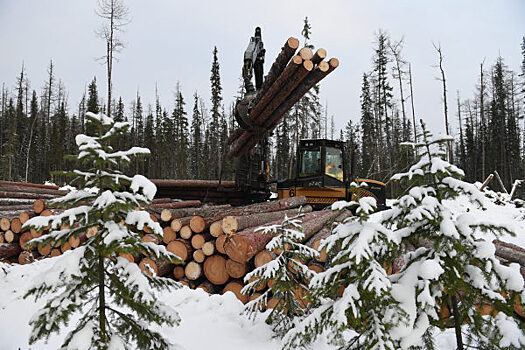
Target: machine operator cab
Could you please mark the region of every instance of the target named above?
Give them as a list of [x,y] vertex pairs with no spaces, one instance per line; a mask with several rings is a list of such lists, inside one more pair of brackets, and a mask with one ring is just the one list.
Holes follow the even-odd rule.
[[379,209],[384,205],[386,192],[384,184],[375,180],[353,179],[359,182],[366,182],[368,186],[366,189],[358,189],[359,193],[349,191],[350,178],[346,167],[344,142],[325,139],[316,139],[312,140],[301,140],[297,154],[297,166],[294,178],[277,182],[278,198],[284,198],[296,196],[307,196],[307,203],[317,208],[325,207],[339,200],[348,200],[353,199],[357,196],[374,196],[377,200]]

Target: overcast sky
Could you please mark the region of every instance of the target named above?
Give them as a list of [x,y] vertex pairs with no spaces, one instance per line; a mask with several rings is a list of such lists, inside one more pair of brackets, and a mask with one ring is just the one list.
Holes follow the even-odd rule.
[[[132,20],[121,37],[126,44],[114,69],[114,96],[122,96],[128,108],[138,89],[145,104],[153,103],[156,83],[163,103],[171,111],[176,83],[180,82],[190,113],[192,96],[195,90],[209,102],[209,81],[213,47],[218,47],[224,100],[227,109],[238,88],[243,54],[256,25],[261,27],[266,53],[266,72],[286,39],[291,36],[300,37],[304,17],[308,15],[312,28],[311,44],[327,49],[329,57],[339,57],[340,67],[321,83],[322,103],[328,105],[329,114],[335,115],[337,128],[343,127],[349,119],[359,120],[359,99],[362,74],[371,69],[374,35],[379,28],[387,31],[394,40],[405,39],[403,57],[412,64],[416,115],[426,120],[434,131],[443,131],[442,94],[441,83],[435,79],[438,75],[437,58],[432,42],[441,43],[448,86],[448,98],[452,120],[456,120],[455,103],[457,89],[463,98],[470,97],[474,91],[479,72],[479,65],[484,59],[488,68],[500,54],[509,68],[518,71],[522,59],[520,45],[525,32],[525,0],[451,0],[429,1],[413,0],[333,1],[229,1],[127,0]],[[23,61],[33,89],[41,91],[50,59],[54,60],[56,77],[64,82],[69,94],[70,110],[74,112],[86,85],[96,76],[101,96],[105,94],[105,68],[96,59],[104,54],[105,43],[94,34],[103,21],[95,15],[96,0],[0,0],[0,82],[13,89]]]

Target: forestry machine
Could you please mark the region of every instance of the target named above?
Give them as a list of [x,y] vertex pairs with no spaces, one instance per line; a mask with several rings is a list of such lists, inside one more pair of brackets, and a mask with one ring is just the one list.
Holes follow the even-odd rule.
[[[346,151],[344,142],[325,139],[314,139],[312,140],[300,140],[296,158],[295,176],[289,179],[278,181],[277,186],[278,198],[284,198],[298,196],[306,196],[309,204],[315,207],[323,207],[329,205],[338,200],[349,200],[356,197],[369,196],[375,197],[380,209],[385,207],[386,193],[384,183],[378,181],[366,179],[357,179],[352,176],[354,151],[351,155],[351,169],[346,169]],[[246,95],[236,103],[235,118],[242,129],[254,131],[259,135],[264,135],[258,145],[237,160],[235,177],[237,187],[248,193],[269,188],[268,142],[269,130],[262,130],[251,122],[249,117],[254,99],[263,82],[263,67],[265,52],[261,35],[261,29],[257,27],[244,54],[244,63],[242,73]],[[366,183],[365,188],[350,191],[349,186],[351,181]],[[255,78],[255,89],[252,81],[253,74]]]
[[[350,160],[350,170],[346,167],[345,142],[324,139],[300,140],[297,151],[295,173],[292,178],[271,183],[268,159],[268,138],[275,125],[266,129],[250,120],[250,114],[257,104],[257,95],[264,83],[264,72],[263,68],[265,52],[261,34],[261,30],[258,26],[245,51],[242,71],[245,93],[243,97],[237,101],[235,108],[235,117],[241,129],[249,132],[258,142],[249,143],[235,162],[235,182],[222,180],[224,168],[221,166],[218,183],[211,181],[179,181],[176,190],[163,180],[154,181],[158,188],[158,196],[175,196],[182,199],[199,199],[203,201],[242,204],[266,200],[271,196],[270,187],[277,190],[279,198],[298,196],[306,196],[309,204],[317,208],[324,207],[338,200],[349,200],[357,197],[372,196],[376,198],[379,210],[384,208],[386,197],[385,184],[374,180],[354,178],[353,173],[353,151]],[[365,189],[350,190],[349,186],[352,181],[366,183]],[[287,96],[283,105],[289,100]],[[252,81],[253,77],[255,81],[255,87]]]

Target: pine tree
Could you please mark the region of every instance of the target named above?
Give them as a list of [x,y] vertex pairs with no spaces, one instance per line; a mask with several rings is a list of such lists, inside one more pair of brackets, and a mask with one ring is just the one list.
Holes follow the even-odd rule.
[[[422,123],[423,136],[422,142],[411,145],[420,149],[418,162],[411,167],[407,173],[400,173],[392,177],[392,181],[404,182],[410,190],[393,204],[392,210],[386,212],[383,217],[386,223],[398,236],[402,247],[416,247],[411,251],[402,251],[405,265],[393,280],[393,294],[408,313],[408,325],[397,326],[394,331],[402,337],[401,347],[423,346],[423,339],[430,344],[433,330],[437,327],[442,328],[451,323],[455,327],[458,350],[474,345],[479,342],[501,348],[500,342],[508,336],[510,329],[520,335],[525,346],[525,335],[513,319],[518,317],[513,310],[514,301],[525,301],[524,285],[518,263],[505,266],[496,258],[492,236],[483,236],[482,232],[490,232],[498,238],[503,234],[514,234],[509,226],[498,224],[489,219],[467,212],[452,212],[445,201],[455,199],[462,193],[475,205],[483,207],[484,197],[474,185],[462,181],[463,171],[443,159],[447,156],[445,143],[454,140],[449,136],[432,136]],[[496,311],[484,317],[481,311],[484,305],[489,305]],[[468,338],[464,340],[461,330],[463,323],[468,329]],[[444,310],[450,310],[450,318],[444,317]],[[514,343],[517,348],[521,345]]]
[[[365,197],[356,202],[341,202],[337,209],[353,209],[357,213],[333,229],[333,233],[322,242],[319,249],[325,249],[330,258],[327,269],[313,277],[309,286],[314,307],[309,309],[306,317],[298,322],[285,338],[286,348],[305,347],[324,333],[328,336],[328,341],[344,349],[399,349],[398,342],[391,333],[392,328],[404,320],[405,314],[392,296],[392,283],[385,269],[398,242],[397,237],[380,223],[368,220],[370,216],[375,210],[375,198]],[[345,339],[344,334],[353,329],[349,339]]]
[[277,336],[281,337],[294,326],[294,318],[303,316],[305,305],[302,301],[308,290],[308,282],[314,273],[301,261],[307,261],[317,256],[318,252],[300,243],[304,237],[301,226],[301,217],[304,215],[300,213],[292,218],[285,217],[280,224],[260,228],[263,234],[271,234],[275,237],[269,242],[266,248],[278,255],[271,263],[269,263],[257,268],[245,276],[246,285],[241,292],[245,294],[253,294],[260,285],[266,285],[270,280],[274,281],[262,295],[246,304],[245,311],[250,317],[254,317],[269,303],[271,299],[275,300],[275,305],[266,318],[266,322],[272,325]]
[[[366,177],[368,177],[378,165],[377,163],[378,151],[378,143],[376,125],[373,111],[373,107],[370,88],[370,85],[367,74],[363,74],[363,79],[361,91],[361,125],[362,129],[361,152],[361,159],[362,171],[359,175]],[[356,176],[359,173],[355,173]]]
[[[123,151],[114,151],[110,144],[112,139],[123,135],[130,125],[126,123],[117,123],[102,114],[87,113],[90,129],[97,130],[97,136],[77,135],[75,139],[81,153],[75,158],[89,166],[89,170],[84,172],[75,171],[68,173],[79,189],[48,203],[52,206],[63,209],[60,214],[44,217],[36,217],[27,222],[24,227],[36,229],[39,233],[49,227],[49,232],[29,244],[53,245],[65,243],[70,237],[77,237],[91,227],[98,227],[98,232],[80,247],[59,259],[27,293],[25,297],[41,298],[47,294],[53,294],[30,322],[32,330],[29,340],[31,344],[41,339],[47,339],[52,333],[56,333],[74,317],[81,316],[74,329],[65,337],[63,348],[81,341],[84,348],[108,349],[167,349],[169,345],[161,334],[148,328],[150,323],[172,326],[179,323],[178,313],[157,299],[157,292],[178,285],[171,280],[141,273],[137,265],[120,256],[120,254],[147,255],[159,262],[181,262],[176,256],[168,252],[164,247],[141,241],[145,225],[158,236],[162,236],[162,230],[159,224],[152,221],[148,213],[134,208],[149,205],[157,189],[148,179],[140,175],[129,177],[115,169],[122,163],[128,163],[137,157],[148,155],[150,150],[136,147]],[[96,193],[88,189],[95,187]]]
[[188,166],[189,136],[188,138],[188,121],[184,107],[185,103],[183,96],[178,85],[177,86],[175,105],[172,115],[172,117],[174,124],[174,131],[175,151],[174,157],[175,157],[177,173],[176,177],[182,179],[187,178]]
[[203,157],[202,148],[202,117],[201,113],[199,109],[199,97],[196,91],[193,96],[194,98],[193,112],[192,116],[191,133],[192,140],[191,141],[190,157],[191,165],[190,167],[191,171],[191,175],[194,179],[198,179],[202,178],[203,174],[201,166],[201,157]]
[[[100,108],[99,106],[99,102],[98,91],[96,81],[96,77],[94,77],[90,84],[88,86],[88,97],[86,109],[88,111],[86,112],[99,113]],[[88,129],[88,125],[94,125],[86,122],[86,133],[91,135],[95,133],[95,130],[92,130]]]
[[211,173],[211,178],[218,178],[219,172],[219,165],[221,161],[222,150],[223,144],[220,144],[220,138],[221,132],[224,126],[220,125],[221,118],[222,92],[222,87],[220,77],[220,66],[218,60],[218,52],[217,47],[214,47],[210,80],[211,84],[211,121],[209,129],[209,135],[210,149],[211,151],[209,160],[210,160],[209,166]]

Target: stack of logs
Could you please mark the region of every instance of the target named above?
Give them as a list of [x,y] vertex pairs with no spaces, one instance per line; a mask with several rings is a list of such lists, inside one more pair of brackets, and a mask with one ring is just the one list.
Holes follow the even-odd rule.
[[227,144],[231,146],[228,157],[237,157],[247,153],[255,146],[263,134],[274,129],[279,123],[285,113],[316,84],[339,66],[338,58],[332,58],[325,62],[327,54],[325,49],[319,49],[314,53],[309,47],[305,47],[296,52],[299,46],[299,41],[291,36],[285,43],[250,106],[249,122],[254,126],[254,130],[237,129],[227,140]]
[[[156,199],[147,209],[153,220],[159,223],[163,229],[163,237],[156,237],[147,226],[142,233],[143,240],[165,245],[167,250],[182,258],[183,264],[159,264],[153,259],[143,256],[124,256],[137,264],[144,272],[172,278],[192,288],[200,288],[210,293],[222,293],[230,290],[243,302],[261,295],[257,293],[249,297],[241,293],[244,276],[255,268],[261,266],[275,258],[275,254],[265,249],[272,236],[256,229],[262,226],[279,224],[285,216],[295,216],[301,209],[304,238],[303,243],[318,250],[320,242],[330,234],[334,223],[338,223],[352,215],[349,211],[334,212],[329,209],[315,212],[307,205],[305,196],[235,207],[228,205],[201,205],[200,200],[175,201],[171,199]],[[98,228],[92,227],[79,237],[71,239],[59,246],[53,247],[40,245],[31,250],[25,243],[39,236],[35,231],[22,231],[22,224],[35,215],[49,216],[55,212],[46,208],[46,201],[68,193],[53,186],[15,183],[0,181],[0,262],[25,264],[45,258],[57,256],[80,245],[87,239],[97,234]],[[505,263],[518,262],[525,277],[525,249],[515,245],[495,240],[496,256]],[[326,252],[321,251],[319,257],[313,261],[305,262],[311,270],[322,272],[327,259]],[[384,266],[389,273],[395,273],[401,269],[403,262],[396,258],[391,266]],[[273,307],[278,301],[270,300],[267,307]],[[261,286],[260,293],[268,286]],[[302,294],[298,292],[297,298],[302,298]]]

